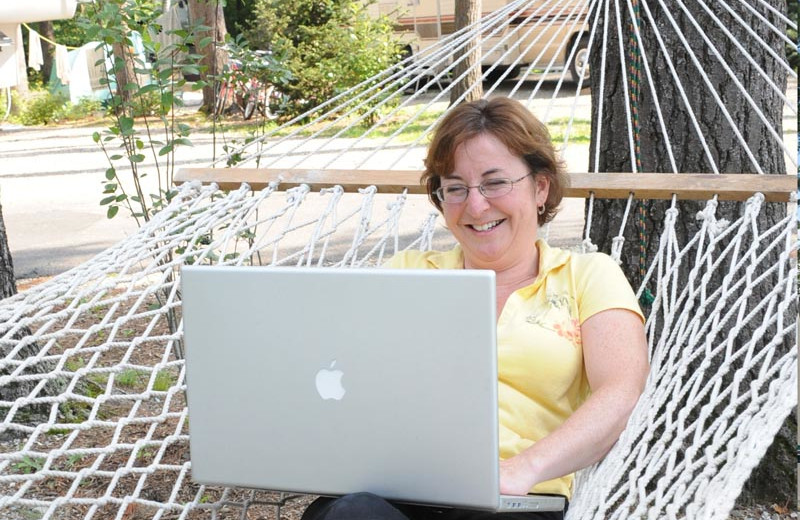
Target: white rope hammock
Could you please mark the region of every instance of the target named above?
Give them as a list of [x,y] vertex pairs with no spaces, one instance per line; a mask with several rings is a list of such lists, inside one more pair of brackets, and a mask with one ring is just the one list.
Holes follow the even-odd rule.
[[[336,188],[311,191],[306,185],[282,191],[278,182],[254,193],[245,185],[228,193],[195,182],[182,185],[172,203],[137,233],[81,266],[0,303],[0,389],[15,395],[0,401],[0,516],[4,518],[101,519],[275,518],[288,497],[273,492],[204,486],[191,482],[178,270],[182,264],[370,266],[405,248],[444,249],[454,243],[433,212],[417,210],[426,203],[421,196],[380,194],[371,186],[355,194]],[[580,473],[568,518],[726,518],[753,467],[758,463],[784,420],[797,404],[797,314],[796,223],[792,213],[763,229],[764,197],[755,193],[737,218],[718,219],[716,197],[699,214],[682,214],[676,198],[668,212],[656,257],[651,260],[642,287],[657,288],[646,326],[653,368],[646,390],[619,442],[601,464]],[[510,41],[558,16],[580,26],[581,14],[634,8],[631,2],[593,0],[579,5],[551,0],[532,4],[527,22],[502,33],[502,26],[526,3],[519,0],[470,29],[454,34],[413,60],[327,102],[303,128],[285,135],[276,131],[216,162],[223,166],[235,153],[246,156],[244,164],[270,168],[419,169],[426,137],[450,98],[436,86],[450,81],[452,49],[495,31],[498,56]],[[567,160],[583,145],[573,139],[575,126],[590,118],[578,95],[582,91],[549,63],[530,64],[518,82],[488,85],[487,94],[508,90],[563,133],[555,136]],[[793,23],[761,2],[719,1],[738,25],[749,25],[740,14],[752,12],[765,21],[749,30],[760,39]],[[748,148],[733,115],[700,66],[696,79],[732,125],[739,145]],[[757,121],[795,167],[793,148],[746,95]],[[628,29],[596,25],[588,26],[590,46],[604,49],[603,56],[624,51],[609,48],[609,33]],[[710,137],[684,97],[684,102],[709,164],[716,165]],[[688,15],[683,3],[639,2],[642,21],[655,10],[672,9],[673,16]],[[367,120],[367,99],[385,100],[362,138],[344,137]],[[593,219],[590,205],[585,232],[564,238],[576,248],[593,249],[589,233]],[[611,253],[619,256],[635,199],[630,197]],[[677,222],[700,218],[700,231],[683,241],[675,230]],[[660,128],[673,167],[680,152],[669,144],[667,119],[658,108]],[[416,123],[426,128],[413,142],[402,141],[401,131]],[[648,57],[659,50],[644,47],[637,32],[643,73],[649,76]],[[550,84],[530,81],[534,70],[559,74]],[[663,27],[691,56],[697,53],[674,28]],[[398,118],[402,127],[387,136],[377,132]],[[424,76],[426,81],[414,95],[401,94]],[[720,42],[707,41],[704,52],[723,60],[712,48]],[[593,81],[604,82],[605,66],[592,72]],[[754,153],[747,151],[754,170],[762,172]],[[792,101],[779,92],[787,110],[796,111]],[[548,43],[568,49],[561,35]],[[656,33],[661,53],[667,39]],[[734,45],[746,60],[748,48]]]

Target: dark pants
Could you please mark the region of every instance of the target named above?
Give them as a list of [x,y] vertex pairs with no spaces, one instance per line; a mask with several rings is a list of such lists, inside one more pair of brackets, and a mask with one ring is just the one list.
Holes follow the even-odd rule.
[[394,503],[370,493],[357,493],[338,498],[321,497],[311,503],[304,513],[301,520],[437,520],[483,520],[487,519],[498,520],[563,520],[564,512],[527,512],[503,513],[458,509],[422,506]]

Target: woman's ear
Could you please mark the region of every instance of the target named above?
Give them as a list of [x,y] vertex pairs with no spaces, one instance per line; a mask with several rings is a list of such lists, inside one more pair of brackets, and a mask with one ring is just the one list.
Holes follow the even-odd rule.
[[538,208],[545,205],[549,194],[550,180],[548,176],[541,174],[536,174],[533,178],[535,190],[535,201]]

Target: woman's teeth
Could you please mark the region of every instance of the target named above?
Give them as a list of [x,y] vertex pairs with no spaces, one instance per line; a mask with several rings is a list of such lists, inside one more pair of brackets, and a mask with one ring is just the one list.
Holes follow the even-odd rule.
[[471,226],[477,231],[487,231],[500,224],[501,222],[500,220],[496,220],[485,224],[479,225],[475,225]]

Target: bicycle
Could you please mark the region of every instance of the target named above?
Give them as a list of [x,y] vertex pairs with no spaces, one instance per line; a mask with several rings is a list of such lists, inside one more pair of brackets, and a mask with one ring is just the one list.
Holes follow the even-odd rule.
[[283,96],[270,84],[262,81],[253,75],[245,74],[240,60],[231,59],[229,69],[225,74],[224,79],[219,85],[215,105],[214,114],[219,117],[234,110],[241,112],[244,120],[249,120],[257,113],[270,120],[277,118],[277,115],[272,113],[270,106],[271,102],[279,102]]

